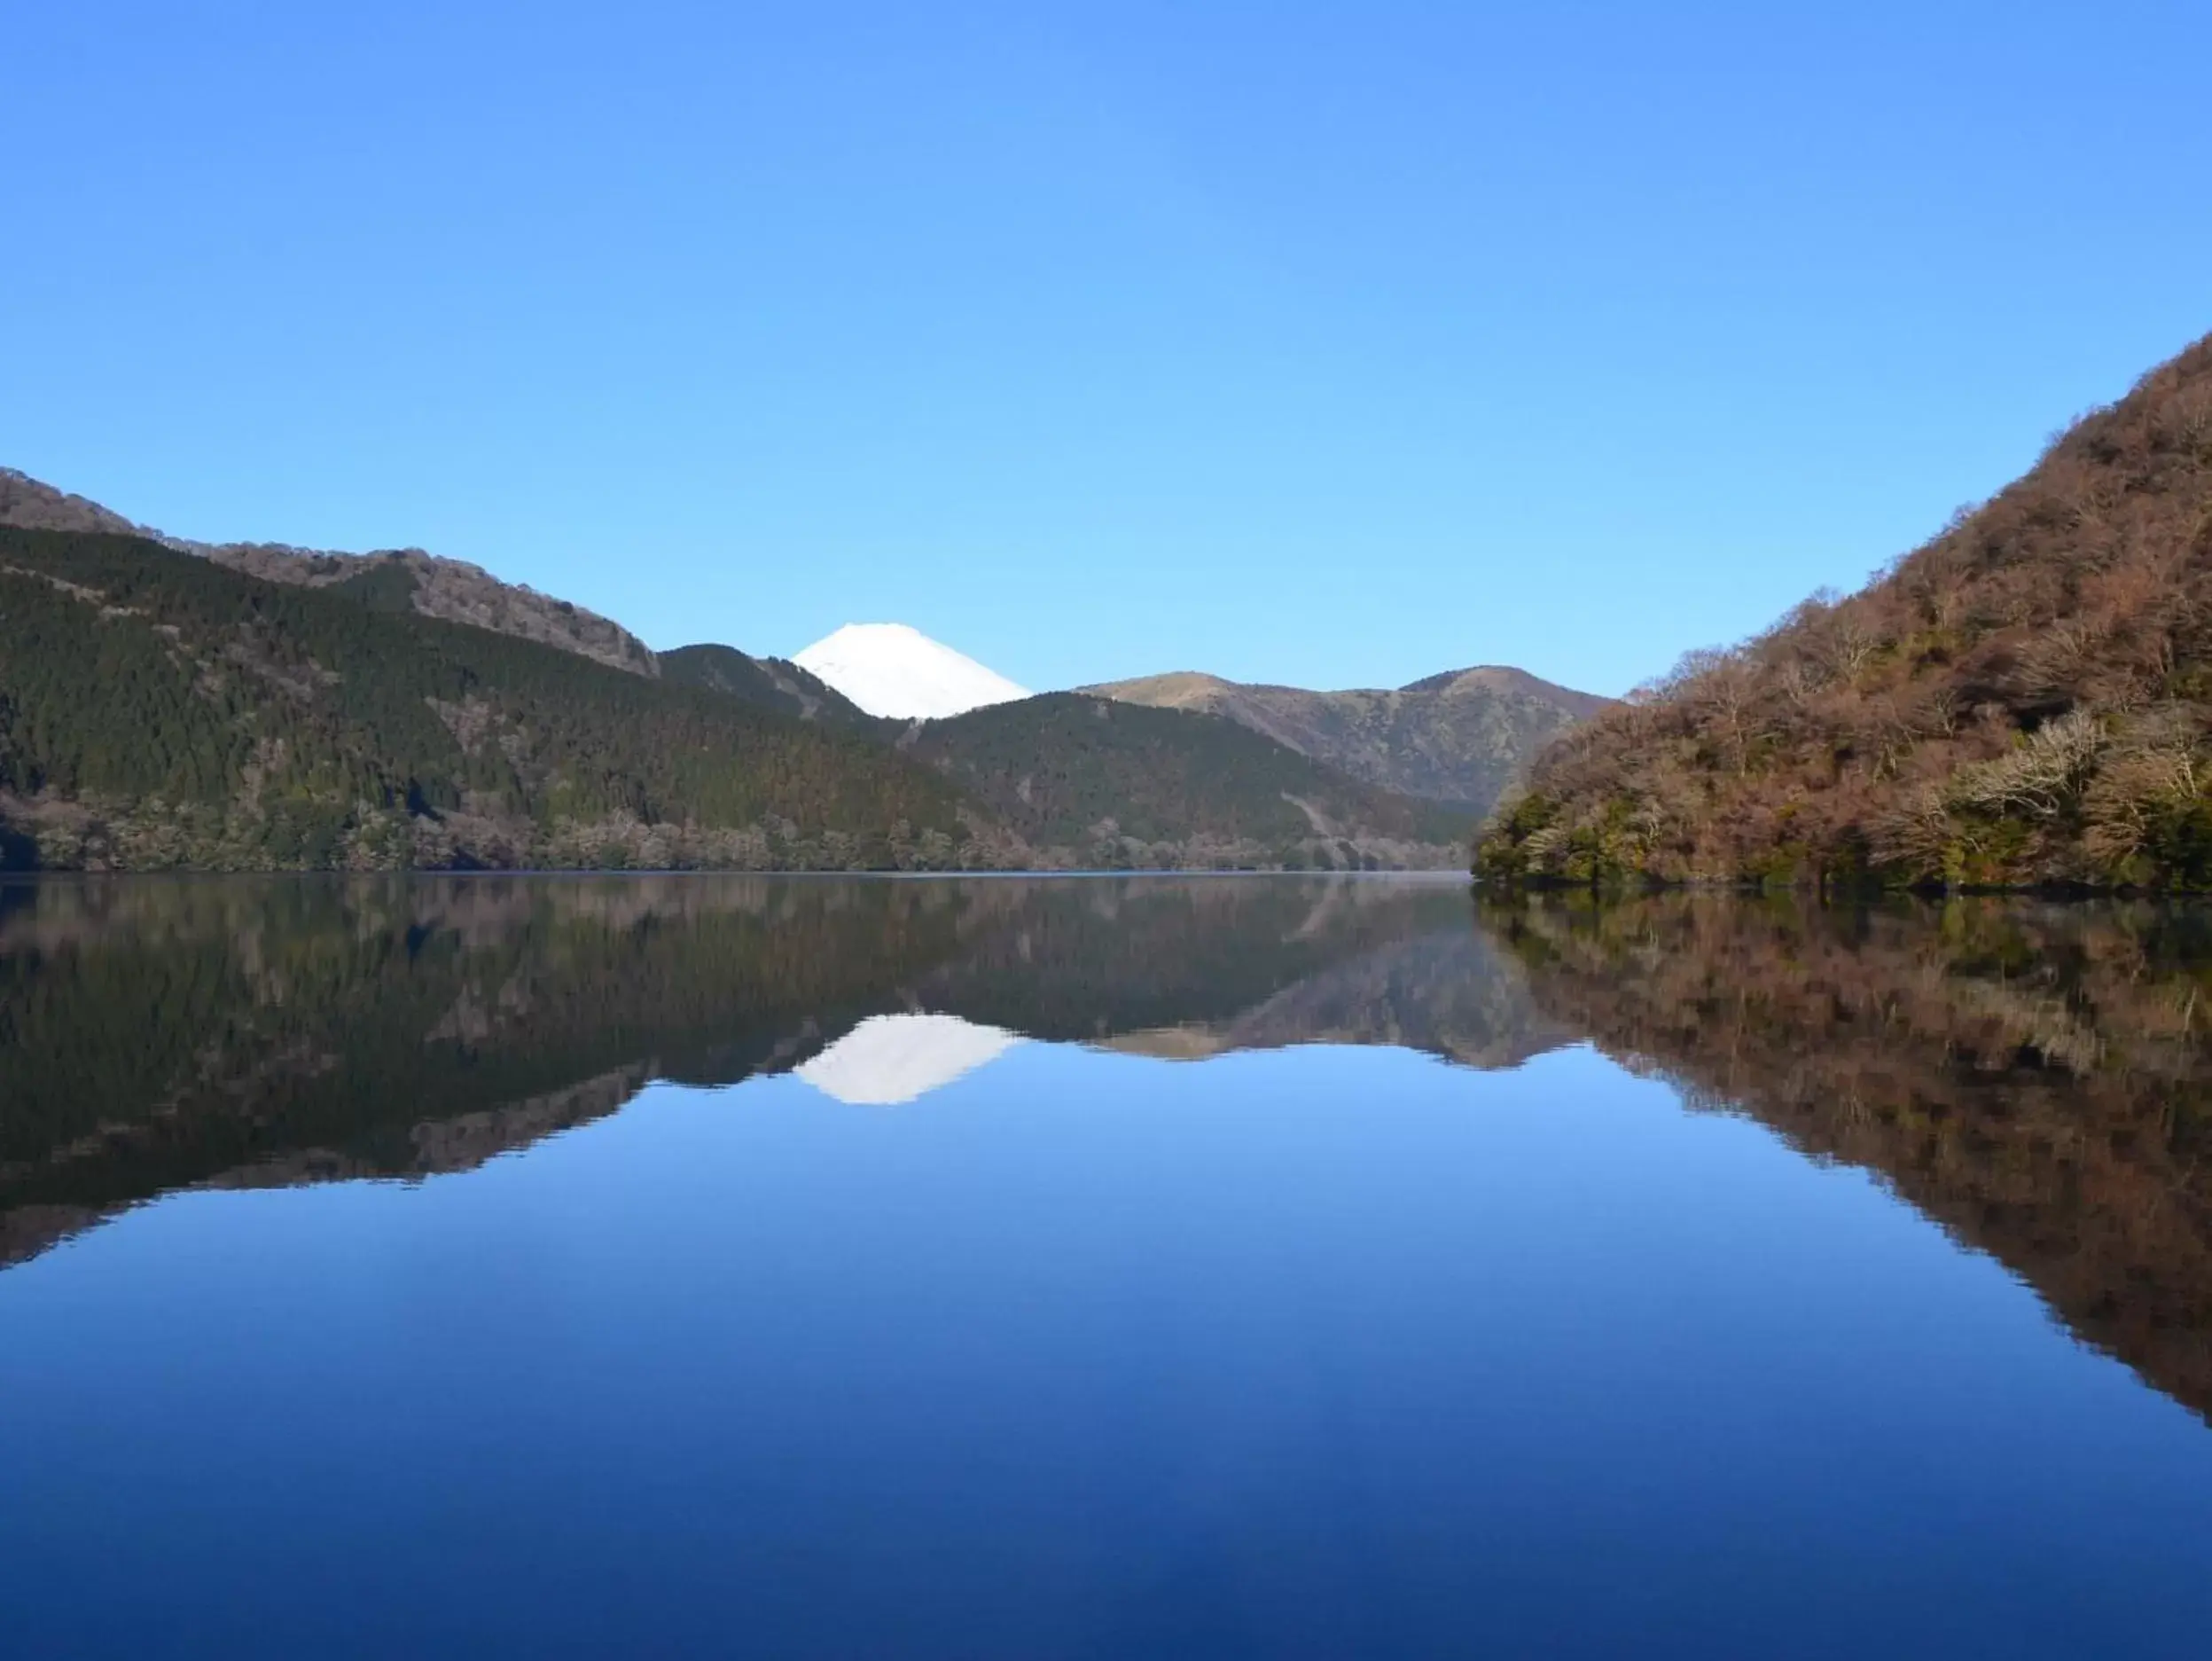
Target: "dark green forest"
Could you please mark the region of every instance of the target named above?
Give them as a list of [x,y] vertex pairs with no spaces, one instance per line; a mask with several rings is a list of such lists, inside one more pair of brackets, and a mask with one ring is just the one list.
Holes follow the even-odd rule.
[[926,869],[1058,866],[1366,868],[1450,863],[1464,818],[1354,780],[1222,718],[1056,694],[921,725],[873,719],[798,666],[707,644],[658,655],[659,676],[636,674],[554,644],[426,615],[412,604],[410,567],[387,560],[324,587],[274,582],[133,536],[0,527],[0,868],[264,870],[444,868]]
[[[1473,816],[1358,782],[1221,716],[1144,707],[1081,693],[1056,693],[986,708],[919,728],[907,752],[939,766],[1032,844],[1066,851],[1077,863],[1107,869],[1169,863],[1334,868],[1429,863],[1424,853],[1464,845]],[[1166,847],[1180,850],[1177,861],[1160,858]]]
[[714,689],[646,679],[550,646],[405,611],[368,578],[322,591],[263,582],[137,538],[0,529],[0,854],[12,866],[263,868],[507,866],[926,867],[992,862],[997,844],[976,839],[958,790],[859,733],[793,717]]
[[424,615],[410,600],[410,568],[387,560],[324,587],[277,584],[137,537],[0,528],[0,869],[949,869],[1062,865],[1348,867],[1445,864],[1467,827],[1456,813],[1366,786],[1223,719],[1058,694],[920,725],[873,719],[799,666],[710,645],[660,654],[660,677],[639,676],[560,646]]
[[699,687],[729,695],[787,715],[880,734],[898,725],[867,715],[845,696],[799,665],[784,659],[757,659],[724,644],[699,644],[656,654],[662,680],[669,684]]

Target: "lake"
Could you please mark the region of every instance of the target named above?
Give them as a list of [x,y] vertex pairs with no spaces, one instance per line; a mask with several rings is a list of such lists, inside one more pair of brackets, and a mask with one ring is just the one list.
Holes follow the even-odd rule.
[[42,881],[0,887],[0,1634],[27,1657],[2197,1657],[2212,1636],[2212,913],[1974,898],[1838,909],[1714,896],[1478,904],[1462,881],[1285,877],[903,880],[683,877]]

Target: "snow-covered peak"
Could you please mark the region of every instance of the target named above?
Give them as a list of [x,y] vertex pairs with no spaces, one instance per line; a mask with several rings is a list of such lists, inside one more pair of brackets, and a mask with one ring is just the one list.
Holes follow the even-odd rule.
[[850,1104],[895,1105],[911,1101],[994,1060],[1021,1041],[1019,1035],[950,1015],[918,1013],[870,1016],[795,1070],[798,1077],[835,1100]]
[[989,705],[1028,698],[1029,691],[903,623],[848,624],[798,654],[793,661],[846,696],[868,714],[886,717],[939,719]]

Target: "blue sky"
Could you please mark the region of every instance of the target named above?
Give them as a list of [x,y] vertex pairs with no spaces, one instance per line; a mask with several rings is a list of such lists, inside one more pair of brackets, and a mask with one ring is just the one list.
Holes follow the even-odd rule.
[[420,544],[612,614],[661,647],[707,638],[786,654],[846,621],[906,620],[1036,687],[1184,667],[1314,686],[1387,685],[1482,661],[1618,693],[1695,646],[1741,638],[1820,584],[1849,585],[2028,466],[2051,432],[2212,326],[2212,8],[2200,4],[1202,4],[432,6],[113,5],[15,7],[0,131],[16,234],[0,264],[0,459],[178,533],[352,548]]

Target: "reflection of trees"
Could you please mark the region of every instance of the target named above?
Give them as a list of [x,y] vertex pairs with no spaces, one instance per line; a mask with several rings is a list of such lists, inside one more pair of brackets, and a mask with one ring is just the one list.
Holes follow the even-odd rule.
[[955,949],[955,908],[923,885],[846,885],[705,878],[687,881],[145,881],[57,883],[12,890],[0,930],[0,1255],[19,1256],[71,1227],[70,1214],[98,1213],[182,1183],[299,1180],[301,1175],[421,1174],[473,1163],[495,1150],[614,1109],[650,1078],[730,1079],[809,1054],[823,1023],[848,1022],[883,1005],[885,983]]
[[1345,1041],[1415,1042],[1449,1054],[1526,1054],[1525,1007],[1489,968],[1457,886],[1280,879],[905,881],[690,878],[55,881],[0,888],[0,1263],[25,1256],[132,1201],[184,1185],[271,1183],[451,1171],[612,1110],[655,1077],[712,1085],[801,1063],[870,1014],[926,1007],[1051,1039],[1093,1039],[1167,1027],[1202,1033],[1215,1049],[1328,1035]]
[[1517,975],[1500,966],[1496,950],[1485,937],[1466,927],[1462,914],[1453,927],[1380,944],[1295,980],[1260,1002],[1222,1019],[1143,1027],[1100,1040],[1108,1048],[1170,1059],[1200,1059],[1219,1054],[1309,1044],[1387,1046],[1422,1051],[1466,1066],[1485,1069],[1512,1067],[1572,1036],[1536,1016]]
[[2202,1412],[2212,1399],[2212,916],[2152,906],[2067,907],[1977,900],[1853,911],[1684,894],[1599,906],[1564,900],[1488,907],[1475,930],[1456,886],[1287,879],[914,881],[689,878],[74,881],[0,887],[0,1264],[24,1258],[132,1203],[181,1186],[260,1185],[450,1171],[617,1109],[654,1078],[715,1085],[798,1065],[872,1013],[930,1009],[1042,1038],[1176,1057],[1309,1042],[1398,1045],[1475,1066],[1506,1065],[1585,1032],[1622,1062],[1670,1075],[1696,1106],[1752,1113],[1807,1153],[1869,1167],[1919,1209],[2028,1279],[2075,1330]]
[[1590,1035],[1619,1061],[1666,1073],[1700,1106],[1751,1113],[1805,1152],[1870,1168],[1918,1208],[2029,1281],[2080,1337],[2125,1359],[2159,1387],[2202,1412],[2212,1411],[2212,916],[2147,905],[2061,906],[1974,899],[1863,910],[1677,894],[1600,906],[1567,902],[1504,905],[1483,911],[1486,927],[1521,963],[1543,1015]]

